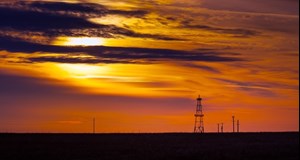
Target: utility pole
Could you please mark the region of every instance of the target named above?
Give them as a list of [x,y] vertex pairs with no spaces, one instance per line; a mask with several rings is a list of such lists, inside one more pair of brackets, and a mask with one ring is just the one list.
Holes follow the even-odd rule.
[[93,133],[94,135],[96,131],[95,128],[95,118],[93,118]]
[[239,120],[237,120],[237,133],[239,133],[239,129],[240,125]]
[[221,133],[223,133],[223,123],[221,123]]
[[219,123],[217,124],[218,128],[218,133],[220,133],[219,128],[220,124]]
[[235,131],[235,116],[232,116],[233,128],[233,134]]

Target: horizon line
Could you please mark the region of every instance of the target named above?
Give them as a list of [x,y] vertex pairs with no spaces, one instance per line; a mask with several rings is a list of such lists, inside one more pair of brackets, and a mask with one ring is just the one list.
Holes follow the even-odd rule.
[[90,135],[97,134],[200,134],[198,135],[205,134],[238,134],[255,133],[299,133],[299,131],[259,131],[255,132],[249,131],[251,132],[225,132],[221,133],[215,132],[206,132],[202,133],[188,132],[98,132],[94,133],[90,132],[0,132],[0,134],[92,134]]

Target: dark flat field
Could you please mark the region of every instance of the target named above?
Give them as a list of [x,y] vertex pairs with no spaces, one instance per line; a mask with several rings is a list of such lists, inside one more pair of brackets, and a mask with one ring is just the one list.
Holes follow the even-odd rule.
[[177,133],[155,134],[63,134],[0,134],[0,160],[9,160],[13,159],[20,160],[24,159],[55,160],[171,160],[178,159],[187,160],[191,159],[208,160],[223,160],[227,159],[234,160],[295,160],[299,158],[299,133],[246,133],[232,134],[228,133],[220,134],[214,134],[210,133],[204,134]]

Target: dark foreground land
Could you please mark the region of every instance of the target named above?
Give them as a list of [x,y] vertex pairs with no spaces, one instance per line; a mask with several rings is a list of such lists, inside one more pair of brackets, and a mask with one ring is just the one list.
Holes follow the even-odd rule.
[[295,160],[299,158],[299,133],[249,133],[231,134],[227,133],[221,134],[208,134],[171,133],[167,134],[77,134],[0,134],[0,160],[9,160],[13,159],[20,160],[24,159],[55,160],[171,160],[178,159],[187,160],[191,159],[208,160],[224,160],[228,159],[233,160]]

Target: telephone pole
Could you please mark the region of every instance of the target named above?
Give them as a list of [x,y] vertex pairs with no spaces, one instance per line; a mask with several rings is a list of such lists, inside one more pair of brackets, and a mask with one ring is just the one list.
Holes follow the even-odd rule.
[[221,123],[221,133],[223,133],[223,123]]
[[233,128],[233,134],[235,131],[235,116],[232,116]]
[[237,133],[239,133],[239,129],[240,125],[239,120],[237,120]]
[[93,118],[93,133],[94,135],[96,131],[95,128],[95,118]]

